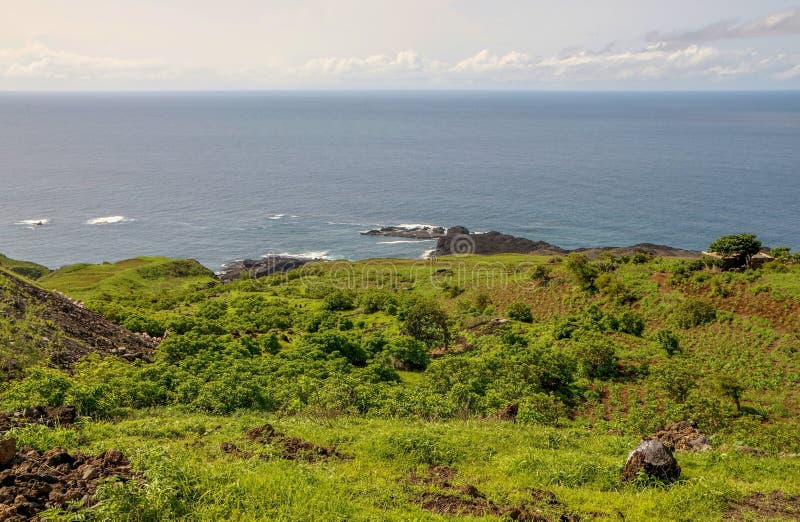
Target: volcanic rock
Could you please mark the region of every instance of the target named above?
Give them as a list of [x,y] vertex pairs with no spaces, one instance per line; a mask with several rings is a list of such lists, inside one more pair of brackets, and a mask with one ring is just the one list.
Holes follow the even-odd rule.
[[279,272],[287,272],[313,261],[321,261],[321,259],[314,259],[283,256],[267,256],[261,259],[253,260],[249,259],[231,262],[224,264],[221,272],[217,274],[220,280],[224,282],[231,282],[245,277],[254,278],[264,277]]
[[445,236],[446,232],[446,228],[440,227],[421,226],[419,227],[403,227],[392,226],[361,232],[361,235],[376,236],[394,237],[414,239],[434,239]]
[[641,473],[662,481],[671,482],[679,478],[681,469],[671,450],[658,439],[642,441],[629,455],[625,464],[621,477],[623,481],[633,480]]
[[490,254],[513,253],[545,255],[563,255],[568,251],[543,241],[533,241],[528,239],[513,236],[494,231],[485,233],[471,233],[465,227],[457,226],[448,229],[446,235],[439,238],[436,248],[431,256],[478,254]]

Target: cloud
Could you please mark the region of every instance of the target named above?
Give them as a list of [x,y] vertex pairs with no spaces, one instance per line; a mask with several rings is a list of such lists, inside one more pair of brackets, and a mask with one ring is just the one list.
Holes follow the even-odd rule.
[[646,40],[650,42],[659,42],[679,44],[708,42],[722,40],[755,38],[773,36],[800,34],[800,9],[794,9],[785,12],[775,13],[756,19],[741,23],[737,20],[722,21],[697,29],[684,31],[664,32],[654,31],[646,34]]
[[33,42],[22,47],[10,49],[0,49],[0,77],[11,79],[70,80],[107,80],[111,79],[142,80],[169,80],[177,77],[178,71],[157,62],[147,61],[138,61],[82,55],[53,49],[39,42]]
[[562,55],[537,58],[521,52],[514,51],[502,54],[494,54],[485,49],[473,55],[451,64],[421,57],[412,51],[405,51],[393,57],[381,55],[364,58],[333,58],[310,60],[302,70],[305,74],[325,78],[357,81],[382,80],[410,73],[438,84],[479,84],[496,85],[504,83],[524,86],[573,83],[584,84],[608,82],[652,82],[694,78],[717,82],[749,77],[762,78],[791,79],[798,75],[796,64],[800,62],[796,56],[778,55],[764,55],[752,50],[728,50],[706,45],[691,44],[678,48],[660,43],[630,51],[614,51],[609,48],[596,52],[585,50],[574,50]]
[[374,76],[378,75],[385,76],[394,76],[418,73],[428,73],[440,71],[445,65],[441,62],[422,57],[413,50],[405,50],[393,55],[380,54],[368,56],[364,58],[355,57],[345,58],[317,58],[310,60],[301,68],[291,70],[296,74],[303,76],[356,76],[363,75]]

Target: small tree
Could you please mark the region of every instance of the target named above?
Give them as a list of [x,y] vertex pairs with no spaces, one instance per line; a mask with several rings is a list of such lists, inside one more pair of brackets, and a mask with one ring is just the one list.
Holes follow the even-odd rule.
[[758,253],[762,246],[761,242],[757,240],[755,234],[742,233],[742,234],[727,235],[719,238],[709,245],[708,250],[724,257],[733,257],[743,262],[745,266],[749,268],[751,266],[752,256]]
[[527,323],[531,323],[533,319],[530,307],[526,304],[520,301],[516,301],[511,304],[508,309],[507,314],[510,319]]
[[404,319],[403,332],[431,347],[438,342],[448,345],[450,338],[448,323],[449,319],[445,311],[433,300],[421,299],[416,299],[407,304],[402,313]]
[[741,412],[741,403],[740,405],[741,396],[745,389],[741,381],[730,375],[723,375],[717,379],[717,385],[721,393],[731,399],[734,403],[737,415]]
[[595,281],[598,275],[598,271],[597,267],[590,263],[587,257],[581,254],[572,253],[567,255],[564,261],[564,265],[571,274],[578,285],[585,291],[592,291],[596,290]]

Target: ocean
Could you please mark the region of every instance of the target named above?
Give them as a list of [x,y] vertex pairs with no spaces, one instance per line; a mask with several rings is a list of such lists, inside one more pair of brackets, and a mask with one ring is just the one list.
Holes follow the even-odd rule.
[[800,247],[800,92],[668,93],[436,92],[106,93],[0,93],[0,253],[56,267],[78,262],[113,261],[144,254],[194,258],[216,271],[224,261],[273,253],[355,259],[374,257],[422,257],[436,242],[360,236],[360,230],[399,224],[462,225],[477,231],[495,230],[566,247],[626,245],[648,242],[701,250],[721,234],[755,232],[765,245]]

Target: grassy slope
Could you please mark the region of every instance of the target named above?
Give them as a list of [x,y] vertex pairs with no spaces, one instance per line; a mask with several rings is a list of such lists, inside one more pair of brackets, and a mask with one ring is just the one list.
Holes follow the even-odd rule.
[[105,294],[117,296],[140,292],[154,293],[188,287],[198,283],[208,283],[214,281],[213,273],[195,261],[189,260],[179,260],[162,257],[138,257],[113,263],[95,264],[77,264],[61,268],[42,278],[39,282],[45,288],[61,291],[74,299],[84,300]]
[[[648,263],[622,265],[615,274],[641,297],[632,308],[646,320],[645,337],[609,334],[621,344],[618,354],[622,368],[651,368],[639,377],[585,381],[588,399],[578,407],[572,420],[562,419],[559,427],[524,425],[485,420],[430,422],[391,418],[279,416],[246,412],[231,416],[209,416],[162,409],[140,411],[119,422],[88,422],[76,430],[27,429],[20,439],[46,448],[56,443],[76,449],[99,449],[115,446],[127,451],[150,478],[145,502],[112,492],[112,507],[130,501],[194,520],[242,519],[324,520],[447,519],[420,509],[420,487],[407,482],[412,469],[422,470],[428,463],[447,464],[459,471],[455,483],[472,484],[498,504],[514,504],[527,494],[526,487],[551,490],[574,511],[616,521],[620,512],[629,520],[718,520],[729,501],[750,492],[780,490],[797,496],[800,462],[796,456],[800,407],[800,303],[797,292],[800,269],[752,274],[715,274],[672,280],[673,260],[655,260]],[[516,330],[530,336],[549,335],[553,324],[594,304],[611,309],[606,296],[588,294],[575,288],[560,265],[528,256],[506,255],[442,259],[437,261],[375,260],[313,264],[280,281],[276,278],[210,288],[203,300],[187,299],[179,314],[192,315],[208,301],[229,302],[244,295],[258,295],[309,310],[319,309],[318,288],[333,285],[357,290],[377,286],[434,297],[459,321],[462,334],[471,338],[474,303],[482,293],[492,302],[486,316],[503,316],[509,304],[520,299],[532,307],[534,324],[513,323]],[[715,388],[715,376],[729,374],[745,385],[741,402],[768,420],[749,415],[711,437],[715,448],[710,453],[677,455],[685,473],[679,483],[663,489],[618,485],[617,476],[628,451],[662,419],[671,419],[671,401],[655,383],[654,374],[668,359],[650,337],[654,331],[669,326],[667,318],[675,302],[696,296],[713,302],[720,316],[714,323],[677,331],[684,354],[680,360],[699,375],[695,392],[718,404],[726,403]],[[122,306],[133,305],[132,295],[188,292],[193,283],[208,283],[209,277],[174,278],[167,272],[141,270],[171,265],[168,259],[139,258],[111,265],[81,265],[59,270],[41,282],[81,300],[110,299]],[[230,440],[242,446],[242,431],[267,420],[286,432],[321,444],[335,444],[353,460],[312,463],[236,459],[220,452],[219,443]],[[400,331],[396,318],[383,313],[363,315],[356,311],[343,313],[364,323],[363,330],[384,329],[392,335]],[[392,454],[391,447],[398,439],[423,440],[421,453],[404,456]],[[529,275],[536,265],[548,265],[554,278],[546,286]],[[401,372],[403,386],[416,387],[426,380],[425,372]],[[736,449],[743,444],[766,449],[764,456],[750,455]],[[283,350],[295,348],[297,336],[289,332]],[[459,287],[463,292],[451,298],[449,287]]]
[[50,271],[47,267],[31,262],[12,259],[0,253],[0,266],[10,270],[18,274],[26,277],[30,279],[38,279],[49,273]]

